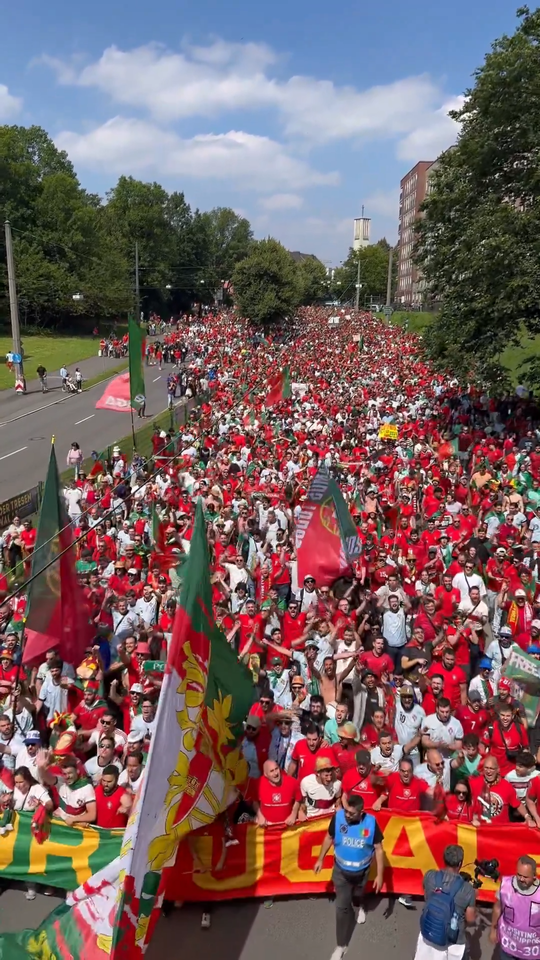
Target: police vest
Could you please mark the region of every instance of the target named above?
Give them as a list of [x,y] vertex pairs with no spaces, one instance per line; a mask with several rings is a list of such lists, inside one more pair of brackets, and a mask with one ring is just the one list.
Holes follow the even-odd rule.
[[347,823],[344,811],[340,808],[335,815],[335,836],[334,840],[335,856],[335,861],[344,873],[360,873],[369,867],[373,858],[375,845],[374,840],[377,824],[374,816],[366,813],[360,823]]

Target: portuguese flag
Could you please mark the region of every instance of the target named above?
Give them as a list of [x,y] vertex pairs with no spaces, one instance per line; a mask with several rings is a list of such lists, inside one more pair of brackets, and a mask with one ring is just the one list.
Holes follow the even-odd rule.
[[62,659],[75,665],[80,663],[95,633],[91,625],[89,609],[75,572],[76,554],[75,549],[69,549],[73,543],[73,533],[61,494],[55,450],[53,442],[39,520],[35,548],[32,555],[31,578],[28,593],[23,664],[32,665],[43,662],[46,652],[54,647]]
[[265,407],[270,407],[282,401],[291,397],[292,393],[291,386],[290,371],[287,365],[280,372],[273,377],[269,379],[267,384],[268,390],[264,403]]
[[133,409],[138,410],[144,405],[145,399],[145,389],[143,359],[145,348],[145,339],[143,331],[140,325],[135,320],[131,313],[128,318],[129,362],[130,402]]

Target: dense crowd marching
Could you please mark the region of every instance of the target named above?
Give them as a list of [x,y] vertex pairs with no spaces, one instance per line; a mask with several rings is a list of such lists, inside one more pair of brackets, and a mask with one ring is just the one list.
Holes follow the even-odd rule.
[[[251,777],[233,812],[235,821],[254,820],[262,828],[330,814],[361,797],[367,809],[412,812],[431,810],[436,817],[470,823],[523,821],[540,828],[540,723],[530,723],[501,668],[515,647],[540,659],[540,438],[537,406],[520,397],[494,401],[473,384],[467,390],[429,367],[414,336],[362,314],[340,312],[340,323],[330,326],[327,310],[311,308],[264,338],[232,312],[209,316],[194,329],[186,318],[170,328],[148,362],[182,363],[210,392],[177,437],[155,430],[152,461],[128,463],[119,449],[89,477],[81,469],[64,494],[78,544],[77,571],[92,609],[97,637],[82,664],[64,664],[53,649],[29,676],[19,667],[24,594],[0,605],[0,747],[3,807],[26,810],[42,805],[71,824],[124,825],[147,755],[197,499],[203,498],[212,563],[214,613],[227,639],[252,672],[254,699],[241,744]],[[312,480],[322,462],[339,483],[357,527],[363,551],[353,568],[333,582],[298,577],[294,527]],[[16,518],[3,535],[5,568],[28,573],[36,530]],[[267,379],[288,364],[293,382],[292,397],[266,409]],[[397,426],[398,439],[379,439],[384,426]],[[5,573],[0,578],[2,597],[10,593]]]

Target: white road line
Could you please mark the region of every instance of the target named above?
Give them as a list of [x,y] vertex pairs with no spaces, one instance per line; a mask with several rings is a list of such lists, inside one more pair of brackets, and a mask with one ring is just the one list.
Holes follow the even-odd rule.
[[161,375],[159,376],[153,380],[154,383],[158,381],[160,378],[161,380]]
[[76,422],[75,423],[74,425],[78,425],[87,421],[95,416],[95,414],[93,414]]
[[23,447],[18,449],[12,452],[1,457],[0,456],[0,461],[4,459],[8,458],[14,455],[27,449],[27,445]]

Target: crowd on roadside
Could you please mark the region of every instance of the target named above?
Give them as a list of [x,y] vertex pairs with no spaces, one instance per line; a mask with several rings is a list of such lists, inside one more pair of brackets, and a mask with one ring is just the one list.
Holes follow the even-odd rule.
[[[513,649],[540,660],[540,414],[535,404],[518,396],[495,401],[474,384],[466,388],[431,369],[415,336],[361,314],[341,312],[339,325],[328,326],[330,310],[312,307],[263,338],[233,312],[211,315],[191,326],[185,319],[163,337],[170,363],[178,356],[209,392],[178,437],[155,430],[152,461],[128,463],[119,450],[89,476],[80,471],[65,492],[67,510],[79,541],[77,567],[96,629],[95,643],[82,664],[62,664],[51,649],[46,662],[28,677],[18,667],[25,595],[0,606],[0,751],[6,803],[17,807],[25,780],[38,803],[46,803],[69,823],[124,824],[153,732],[162,675],[198,498],[203,498],[212,563],[214,616],[253,678],[253,708],[246,719],[242,748],[251,777],[231,816],[237,821],[252,819],[262,828],[329,814],[359,795],[369,810],[432,811],[434,816],[475,824],[520,822],[540,828],[540,722],[526,710],[502,668]],[[313,479],[322,463],[337,480],[357,526],[362,552],[346,575],[325,583],[315,573],[298,582],[295,525]],[[6,568],[17,558],[28,565],[32,549],[32,526],[15,519],[3,536]],[[291,374],[292,396],[267,409],[268,379],[287,365]],[[63,716],[68,751],[61,757],[49,737],[57,715]],[[380,439],[381,427],[397,427],[397,439]],[[0,589],[7,596],[8,582],[3,574]]]

